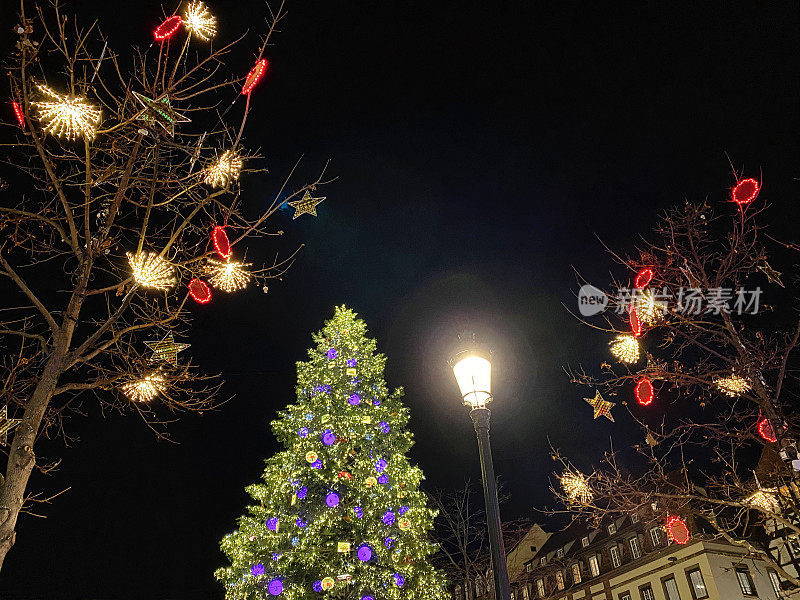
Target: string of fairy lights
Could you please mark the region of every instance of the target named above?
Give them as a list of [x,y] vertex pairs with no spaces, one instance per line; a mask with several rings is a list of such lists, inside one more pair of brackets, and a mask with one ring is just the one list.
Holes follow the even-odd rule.
[[[19,99],[12,100],[11,104],[15,118],[20,128],[39,126],[42,133],[70,142],[82,139],[92,142],[98,136],[104,117],[102,109],[86,95],[60,92],[57,88],[35,82],[35,93],[30,103],[32,120],[27,119],[27,111]],[[199,305],[209,304],[215,289],[228,294],[244,289],[258,276],[249,270],[251,264],[235,259],[224,226],[214,225],[210,238],[217,257],[203,256],[187,264],[201,265],[193,272],[186,289],[189,296]],[[174,264],[164,251],[140,250],[125,253],[130,274],[137,287],[153,292],[170,293],[179,285],[182,273],[188,270],[182,263]],[[175,357],[187,345],[177,343],[171,336],[164,341],[166,353],[154,350],[150,362],[158,368],[146,370],[137,377],[129,377],[119,385],[119,390],[133,402],[150,402],[168,393],[169,377],[163,368],[177,365]],[[169,16],[153,30],[154,43],[167,44],[183,30],[188,34],[187,44],[191,39],[209,43],[218,33],[217,19],[203,1],[193,0],[186,3],[182,13]],[[171,98],[165,94],[154,98],[133,89],[132,95],[138,110],[131,119],[140,123],[139,135],[166,133],[174,137],[176,128],[192,121],[173,106]],[[240,180],[246,159],[235,149],[235,143],[233,148],[226,149],[206,166],[191,176],[214,189],[227,189]],[[249,106],[250,95],[262,80],[268,68],[268,60],[260,57],[244,78],[241,94],[247,97]],[[302,189],[301,199],[286,203],[295,209],[294,219],[304,214],[317,215],[316,208],[325,198],[312,197],[310,190]],[[191,161],[190,173],[200,153],[204,134]]]
[[[629,366],[639,363],[643,355],[641,341],[647,330],[656,326],[664,320],[666,309],[657,303],[655,292],[649,288],[655,275],[653,268],[645,267],[636,273],[633,282],[637,295],[628,310],[628,324],[631,332],[618,332],[609,344],[610,353],[618,361]],[[590,482],[591,478],[571,468],[558,477],[565,498],[569,504],[590,504],[594,496]],[[752,384],[748,377],[734,371],[713,379],[712,385],[721,395],[736,399],[752,390]],[[758,489],[744,499],[743,503],[768,513],[777,513],[780,509],[777,488],[763,488],[758,483]],[[647,407],[652,405],[656,397],[651,371],[646,367],[634,376],[633,395],[640,406]],[[761,184],[754,178],[740,179],[731,191],[731,201],[737,204],[742,210],[758,196]],[[685,521],[678,515],[667,515],[663,526],[670,539],[679,544],[686,544],[690,538],[689,530]],[[616,404],[603,398],[599,390],[595,390],[595,397],[583,399],[593,408],[593,418],[605,417],[614,422],[611,410]],[[771,443],[778,442],[771,419],[760,414],[756,426],[757,434],[764,440]],[[770,268],[762,269],[771,281],[780,282],[778,273]],[[646,442],[654,447],[658,442],[648,430]]]

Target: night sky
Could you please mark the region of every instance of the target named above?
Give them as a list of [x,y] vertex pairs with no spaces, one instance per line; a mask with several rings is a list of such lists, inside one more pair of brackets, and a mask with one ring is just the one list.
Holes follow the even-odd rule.
[[[799,218],[798,4],[774,1],[635,2],[323,1],[290,0],[288,17],[268,54],[272,69],[254,97],[245,145],[261,148],[270,172],[242,182],[247,207],[254,212],[268,204],[294,160],[304,153],[301,175],[309,180],[328,158],[337,181],[324,188],[318,218],[281,213],[273,225],[288,232],[284,239],[249,244],[249,261],[306,245],[291,271],[265,294],[255,287],[197,310],[188,339],[192,361],[224,376],[230,401],[217,412],[187,417],[170,428],[176,444],[158,442],[136,416],[102,415],[89,403],[67,426],[79,440],[64,449],[62,441],[42,444],[39,456],[64,459],[58,472],[33,476],[28,490],[52,493],[72,487],[40,511],[48,518],[20,517],[17,541],[0,574],[1,599],[221,599],[212,571],[224,562],[217,545],[249,500],[242,488],[260,477],[263,460],[277,449],[268,424],[294,396],[295,365],[337,303],[359,311],[388,359],[387,382],[404,386],[417,442],[411,453],[426,474],[428,488],[453,487],[479,475],[473,430],[446,362],[459,329],[472,328],[494,348],[493,446],[496,470],[513,496],[502,516],[542,518],[532,510],[549,503],[550,443],[572,454],[582,469],[598,462],[612,435],[616,447],[638,442],[632,420],[617,406],[617,422],[594,421],[583,397],[593,392],[568,385],[564,365],[595,367],[607,358],[606,337],[580,325],[563,306],[575,307],[576,269],[590,281],[603,286],[615,267],[597,237],[625,254],[652,225],[659,211],[684,199],[722,204],[734,180],[728,156],[737,170],[763,179],[773,235],[790,235]],[[116,50],[148,43],[162,13],[157,1],[68,2],[86,23],[97,17]],[[219,18],[221,42],[259,27],[260,1],[208,2]],[[258,40],[252,34],[232,59],[237,73],[249,70]],[[11,1],[2,6],[3,53],[11,49]]]

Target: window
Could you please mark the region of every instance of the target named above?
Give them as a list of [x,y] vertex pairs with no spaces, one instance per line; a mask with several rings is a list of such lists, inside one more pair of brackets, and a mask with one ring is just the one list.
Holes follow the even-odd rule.
[[511,592],[510,596],[510,600],[515,600],[515,593],[513,592]]
[[753,581],[747,568],[736,568],[737,577],[742,593],[747,596],[757,596]]
[[631,514],[631,522],[634,523],[638,523],[639,521],[639,515],[635,513]]
[[624,592],[619,596],[619,600],[632,600],[631,595],[629,592]]
[[522,596],[523,600],[529,600],[529,591],[527,583],[523,588],[522,591]]
[[662,581],[663,586],[666,600],[681,600],[677,585],[674,577],[670,577],[663,580]]
[[556,571],[555,576],[556,582],[556,586],[558,590],[563,590],[565,589],[565,585],[564,576],[563,572],[559,570],[560,571]]
[[655,597],[651,585],[646,585],[639,589],[641,600],[655,600]]
[[540,565],[543,566],[546,564],[546,557],[542,556],[540,560]]
[[589,570],[592,577],[596,577],[599,576],[600,572],[599,558],[598,555],[591,555],[588,560],[589,566]]
[[661,533],[662,531],[660,527],[655,527],[650,530],[650,537],[653,547],[660,545],[661,541]]
[[610,535],[614,535],[616,533],[617,529],[616,524],[612,523],[607,526],[609,536]]
[[781,584],[780,579],[778,575],[775,571],[768,571],[768,573],[773,590],[775,592],[776,596],[781,597]]
[[638,559],[642,554],[640,543],[638,537],[630,538],[629,543],[631,550],[632,559]]
[[581,541],[582,547],[585,548],[589,546],[589,538],[588,536],[584,536]]
[[621,558],[619,546],[615,545],[610,548],[610,552],[611,560],[613,568],[618,568],[621,564]]
[[556,558],[560,559],[561,558],[563,557],[564,552],[563,548],[559,548],[556,553]]
[[532,570],[532,563],[528,563],[527,565],[526,563],[526,571],[529,572]]
[[537,595],[542,599],[545,595],[545,591],[544,580],[540,578],[536,581]]
[[572,574],[573,584],[578,584],[582,582],[580,567],[579,563],[574,563],[571,568],[572,570]]
[[687,572],[687,576],[693,596],[697,600],[701,600],[709,597],[708,591],[707,591],[702,574],[699,568]]
[[481,597],[484,593],[484,592],[482,580],[479,575],[476,581],[475,588],[476,586],[476,596]]

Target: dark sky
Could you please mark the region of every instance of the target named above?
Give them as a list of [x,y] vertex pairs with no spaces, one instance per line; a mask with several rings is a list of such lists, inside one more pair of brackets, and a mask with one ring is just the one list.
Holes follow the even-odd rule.
[[[595,235],[626,253],[664,207],[687,200],[722,202],[733,179],[726,152],[737,169],[763,178],[774,234],[789,234],[798,221],[798,3],[743,0],[691,2],[478,2],[474,0],[340,1],[288,1],[289,16],[268,55],[272,69],[256,94],[246,136],[249,146],[262,148],[271,174],[243,182],[247,204],[254,211],[268,203],[293,160],[305,153],[302,174],[311,178],[328,157],[337,181],[325,188],[318,219],[281,214],[274,226],[288,231],[284,242],[250,245],[248,259],[307,244],[291,272],[265,295],[253,288],[198,310],[190,336],[192,359],[211,372],[222,372],[233,400],[216,413],[186,418],[171,429],[177,444],[159,443],[135,417],[100,416],[91,408],[68,424],[78,443],[39,450],[64,459],[55,474],[32,477],[30,489],[47,493],[72,488],[41,510],[47,518],[21,517],[18,538],[0,576],[2,599],[209,599],[223,596],[211,573],[224,562],[217,541],[232,528],[247,499],[242,488],[258,478],[263,460],[277,449],[267,424],[293,397],[295,365],[334,306],[344,302],[362,315],[388,358],[388,383],[405,386],[417,443],[412,452],[432,487],[451,487],[479,474],[474,435],[446,362],[456,331],[471,326],[496,349],[493,443],[496,470],[513,496],[503,516],[533,515],[532,507],[548,504],[549,439],[586,468],[598,461],[612,434],[618,446],[632,443],[633,422],[618,406],[616,423],[594,421],[582,398],[591,392],[570,386],[561,368],[566,364],[594,366],[606,358],[605,337],[580,326],[561,305],[575,305],[573,265],[590,280],[604,285],[612,264]],[[134,43],[148,44],[162,11],[156,1],[71,2],[85,22],[97,17],[117,51]],[[250,26],[255,32],[263,5],[255,0],[209,3],[220,19],[221,40],[230,40]],[[236,72],[248,71],[257,41],[252,35],[235,58]],[[12,45],[10,2],[2,7],[3,51]]]

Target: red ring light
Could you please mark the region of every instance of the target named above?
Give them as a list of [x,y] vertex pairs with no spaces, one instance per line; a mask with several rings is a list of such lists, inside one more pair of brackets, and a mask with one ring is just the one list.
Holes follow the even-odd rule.
[[245,95],[249,95],[252,90],[260,80],[266,70],[268,63],[266,59],[260,59],[247,75],[241,94]]
[[666,524],[666,528],[668,536],[671,540],[680,545],[686,544],[690,538],[688,527],[684,521],[680,517],[673,515],[668,520]]
[[215,226],[211,235],[215,250],[223,259],[227,260],[231,255],[232,251],[228,237],[223,226]]
[[173,15],[165,20],[162,24],[157,27],[153,32],[155,40],[162,41],[172,36],[178,29],[182,23],[182,18],[178,15]]
[[759,419],[757,427],[759,435],[766,441],[772,443],[777,442],[777,438],[774,432],[774,429],[770,420],[763,416]]
[[638,382],[635,389],[635,395],[639,404],[643,406],[647,406],[651,404],[654,398],[654,389],[651,380],[647,377],[642,377]]
[[209,286],[202,280],[194,278],[189,282],[188,286],[189,292],[193,299],[200,304],[206,304],[211,301],[212,295]]
[[760,184],[755,178],[748,178],[738,182],[736,186],[732,189],[731,194],[732,201],[740,205],[745,205],[750,203],[757,197],[760,190]]
[[634,284],[636,289],[641,289],[647,286],[651,281],[654,274],[651,268],[645,268],[640,271],[637,275],[635,279]]

